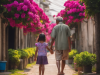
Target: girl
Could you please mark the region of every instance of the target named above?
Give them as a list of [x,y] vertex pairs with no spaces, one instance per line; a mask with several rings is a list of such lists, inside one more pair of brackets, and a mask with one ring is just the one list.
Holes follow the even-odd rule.
[[[39,64],[39,75],[42,75],[40,74],[44,75],[44,71],[45,69],[44,65],[47,64],[48,64],[47,55],[46,47],[51,53],[52,55],[53,53],[53,51],[48,48],[48,44],[45,42],[46,38],[45,40],[45,35],[44,34],[40,34],[38,39],[38,43],[35,44],[36,46],[35,58],[36,64]],[[36,55],[37,57],[37,61],[36,60]],[[37,52],[38,52],[38,56],[37,56]]]

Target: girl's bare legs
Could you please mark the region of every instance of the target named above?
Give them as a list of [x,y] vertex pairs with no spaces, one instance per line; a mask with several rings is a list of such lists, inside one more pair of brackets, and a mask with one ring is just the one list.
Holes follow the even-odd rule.
[[42,65],[42,75],[44,75],[45,67],[46,66]]
[[41,75],[42,65],[40,63],[39,68],[39,75]]

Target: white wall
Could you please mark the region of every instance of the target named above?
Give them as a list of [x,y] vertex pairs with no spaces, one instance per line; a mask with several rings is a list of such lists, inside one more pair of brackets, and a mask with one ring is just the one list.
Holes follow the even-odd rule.
[[39,5],[40,4],[40,0],[33,0]]

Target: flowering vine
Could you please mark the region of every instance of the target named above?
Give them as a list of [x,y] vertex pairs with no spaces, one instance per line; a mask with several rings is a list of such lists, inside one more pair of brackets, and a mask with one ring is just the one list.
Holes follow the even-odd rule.
[[43,32],[46,33],[48,27],[50,22],[48,17],[44,12],[38,5],[39,4],[37,4],[32,0],[7,0],[8,2],[8,3],[2,5],[8,10],[6,11],[8,12],[4,13],[4,15],[8,20],[10,24],[10,26],[15,27],[23,28],[24,32],[25,33],[32,32],[36,34],[39,33]]
[[62,16],[64,21],[64,24],[65,22],[68,26],[69,25],[73,23],[81,22],[85,17],[85,8],[86,10],[85,4],[79,1],[80,0],[76,1],[71,0],[73,1],[71,1],[69,0],[64,3],[65,9],[60,11],[60,14],[59,12],[57,16]]

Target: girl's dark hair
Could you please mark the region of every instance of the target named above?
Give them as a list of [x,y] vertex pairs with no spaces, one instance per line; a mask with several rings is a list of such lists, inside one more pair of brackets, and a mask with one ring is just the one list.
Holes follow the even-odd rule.
[[45,40],[45,35],[44,34],[40,34],[38,39],[38,43],[40,41],[45,41],[46,39]]

